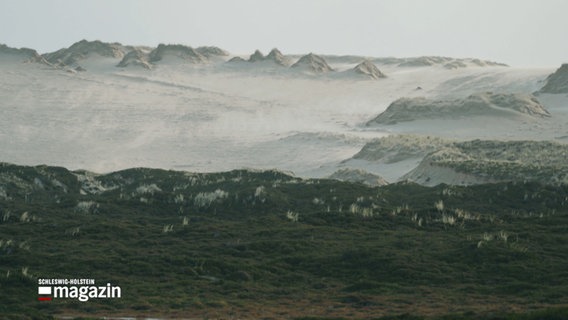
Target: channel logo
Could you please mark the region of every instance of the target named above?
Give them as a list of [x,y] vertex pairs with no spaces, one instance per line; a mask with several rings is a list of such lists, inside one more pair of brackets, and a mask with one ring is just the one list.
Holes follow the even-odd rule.
[[38,289],[38,296],[39,294],[38,300],[41,301],[51,301],[52,299],[52,287],[48,286],[39,286]]
[[75,299],[82,302],[86,302],[92,299],[110,299],[121,298],[122,291],[120,286],[113,286],[110,282],[103,286],[96,286],[94,279],[38,279],[38,301],[51,301],[57,299]]

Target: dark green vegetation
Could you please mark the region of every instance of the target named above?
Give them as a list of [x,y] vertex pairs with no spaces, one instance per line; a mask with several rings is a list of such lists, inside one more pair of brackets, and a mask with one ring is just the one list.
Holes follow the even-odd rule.
[[[378,188],[329,180],[303,180],[275,171],[258,172],[242,171],[202,174],[146,169],[132,169],[100,176],[53,167],[25,167],[3,164],[0,168],[0,316],[21,319],[55,316],[143,316],[178,318],[317,318],[454,319],[567,319],[568,296],[568,186],[545,186],[535,183],[499,184],[464,187],[439,186],[428,188],[412,184],[396,184]],[[37,301],[37,278],[93,278],[100,284],[121,285],[123,298],[114,300],[92,300],[83,303],[71,300]]]

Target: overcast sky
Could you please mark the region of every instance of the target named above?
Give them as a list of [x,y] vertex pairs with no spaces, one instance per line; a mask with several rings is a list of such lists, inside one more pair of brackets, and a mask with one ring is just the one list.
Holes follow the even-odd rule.
[[266,53],[273,47],[279,48],[284,54],[293,53],[352,54],[381,57],[390,56],[403,57],[429,55],[482,58],[506,63],[516,66],[543,66],[554,67],[568,61],[568,1],[562,0],[314,0],[111,0],[0,0],[0,42],[12,47],[31,47],[42,53],[58,50],[82,39],[130,44],[155,46],[160,43],[178,43],[192,46],[215,45],[234,53],[251,53],[257,48]]

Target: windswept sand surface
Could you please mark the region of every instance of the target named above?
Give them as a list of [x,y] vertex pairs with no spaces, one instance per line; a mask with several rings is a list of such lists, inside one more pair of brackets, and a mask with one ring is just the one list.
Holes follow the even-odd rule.
[[6,58],[0,61],[0,135],[1,161],[28,165],[47,164],[105,172],[131,167],[153,167],[182,169],[190,171],[216,171],[243,168],[276,168],[309,177],[326,176],[345,166],[360,167],[393,181],[407,172],[419,159],[410,159],[388,166],[354,161],[341,163],[358,152],[368,140],[396,133],[409,133],[461,139],[522,139],[568,141],[568,97],[564,95],[541,95],[537,98],[551,114],[551,118],[502,119],[482,117],[449,120],[427,119],[390,125],[364,126],[367,122],[385,110],[390,103],[402,97],[463,98],[473,93],[487,91],[511,93],[520,92],[532,93],[541,88],[544,80],[554,69],[522,69],[498,66],[461,68],[452,70],[440,66],[404,67],[375,63],[387,77],[376,80],[349,76],[339,71],[352,69],[358,64],[350,60],[333,59],[331,66],[339,72],[322,75],[311,75],[279,66],[258,69],[246,62],[231,64],[223,61],[207,64],[184,64],[164,61],[150,70],[135,67],[117,68],[118,58],[92,56],[80,63],[88,71],[72,73],[37,63],[18,63]]

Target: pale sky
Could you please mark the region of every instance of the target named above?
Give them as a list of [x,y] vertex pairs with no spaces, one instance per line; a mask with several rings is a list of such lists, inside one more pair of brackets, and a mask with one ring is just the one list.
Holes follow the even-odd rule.
[[0,42],[12,47],[29,47],[44,53],[67,47],[82,39],[137,45],[155,46],[161,43],[178,43],[192,46],[215,45],[233,53],[246,54],[258,49],[266,53],[275,46],[285,54],[313,52],[323,54],[350,54],[378,57],[407,57],[431,55],[488,59],[516,66],[555,67],[568,60],[568,1],[562,0],[194,0],[0,0]]

